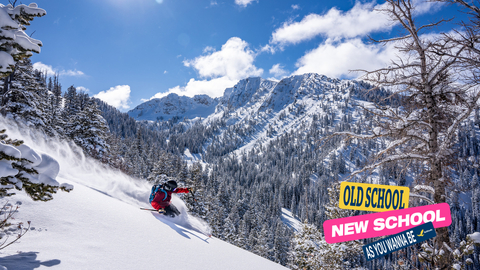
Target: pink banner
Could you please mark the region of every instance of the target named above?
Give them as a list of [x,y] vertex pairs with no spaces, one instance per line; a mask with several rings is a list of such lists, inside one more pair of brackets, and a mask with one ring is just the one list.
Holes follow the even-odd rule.
[[451,222],[450,206],[446,203],[437,204],[398,210],[370,214],[330,220],[326,220],[323,224],[325,239],[327,243],[335,243],[355,240],[382,236],[395,234],[431,221],[435,228],[450,226]]

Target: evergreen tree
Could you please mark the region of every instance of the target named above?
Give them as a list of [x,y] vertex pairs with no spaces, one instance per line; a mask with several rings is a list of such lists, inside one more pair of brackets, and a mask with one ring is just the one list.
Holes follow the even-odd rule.
[[148,176],[147,180],[152,183],[159,183],[160,181],[160,177],[161,175],[165,175],[168,179],[175,179],[176,181],[176,174],[177,176],[173,163],[173,155],[169,154],[166,152],[162,151],[159,156],[158,160],[155,164],[153,169]]
[[248,250],[247,247],[247,241],[249,233],[247,225],[247,223],[242,219],[239,224],[238,227],[238,234],[233,244],[237,246],[238,247]]
[[288,253],[290,246],[290,239],[289,230],[282,221],[278,219],[274,235],[273,234],[274,238],[273,248],[275,253],[274,256],[275,257],[274,261],[281,264],[282,265],[287,265],[288,261]]
[[17,120],[21,119],[25,120],[28,125],[41,129],[45,129],[45,116],[43,108],[40,106],[46,101],[41,99],[40,92],[44,91],[37,82],[31,62],[28,57],[17,62],[15,72],[11,74],[10,86],[8,87],[9,91],[3,94],[1,109],[2,115],[13,118]]
[[79,104],[78,102],[76,89],[73,85],[68,88],[66,93],[64,95],[64,106],[63,113],[64,121],[68,123],[70,118],[74,117],[79,111]]
[[261,229],[257,236],[257,240],[255,246],[253,250],[254,253],[262,257],[269,259],[271,259],[271,258],[270,254],[272,250],[270,246],[270,241],[268,229],[266,224],[264,224]]
[[8,137],[5,133],[6,130],[0,130],[0,168],[2,168],[2,172],[0,176],[0,198],[15,195],[9,191],[13,189],[23,190],[34,200],[47,201],[53,199],[53,195],[59,188],[65,191],[70,191],[73,187],[69,185],[60,185],[54,179],[59,171],[53,171],[54,167],[50,165],[50,170],[46,172],[42,172],[42,179],[45,181],[40,181],[38,167],[46,166],[44,164],[48,163],[51,164],[57,162],[47,155],[39,155],[33,151],[30,147],[23,145],[23,141],[7,139]]
[[108,131],[107,125],[100,113],[94,100],[90,99],[86,108],[74,115],[73,118],[69,124],[68,136],[91,156],[97,158],[104,156],[108,151],[109,146],[106,142]]
[[49,77],[48,82],[47,88],[48,90],[49,91],[53,93],[53,82],[51,77]]
[[[363,255],[362,246],[363,244],[358,240],[332,244],[328,244],[323,238],[319,243],[320,252],[319,253],[319,259],[321,262],[321,267],[318,269],[347,269],[357,267],[360,265],[360,259]],[[339,209],[339,197],[340,183],[335,183],[328,189],[329,201],[325,208],[326,219],[335,219],[347,217],[355,215],[353,210]]]
[[[41,41],[32,38],[25,33],[26,27],[36,17],[41,17],[45,15],[46,11],[40,8],[34,3],[27,6],[23,4],[14,7],[13,5],[0,5],[0,9],[4,12],[0,12],[0,56],[0,78],[5,78],[12,73],[15,67],[15,63],[20,60],[31,56],[33,52],[39,53],[42,45]],[[8,86],[7,81],[6,80],[3,87]],[[8,88],[3,91],[8,92]]]
[[[299,231],[295,232],[294,236],[291,243],[291,250],[289,254],[290,260],[289,267],[292,269],[305,269],[307,270],[320,269],[322,262],[317,255],[322,253],[320,246],[322,239],[320,231],[314,225],[304,222],[301,227]],[[328,268],[331,269],[344,269],[342,268]]]
[[237,234],[235,226],[233,222],[230,217],[226,217],[228,218],[225,221],[224,228],[222,234],[226,242],[233,244],[234,243],[236,238],[237,238]]

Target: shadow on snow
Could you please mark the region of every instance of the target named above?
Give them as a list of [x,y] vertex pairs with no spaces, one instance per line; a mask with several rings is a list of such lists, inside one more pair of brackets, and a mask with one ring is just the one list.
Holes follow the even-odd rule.
[[191,239],[190,235],[195,237],[199,239],[208,244],[208,239],[210,239],[210,237],[205,236],[205,238],[203,238],[196,234],[188,230],[192,230],[195,231],[203,235],[205,234],[196,229],[190,226],[184,226],[188,228],[183,228],[185,227],[181,225],[178,225],[174,222],[176,218],[167,217],[156,213],[152,213],[155,217],[157,219],[167,225],[174,230],[179,234],[184,237],[188,239]]
[[0,257],[0,266],[3,266],[10,270],[10,269],[21,270],[32,270],[40,267],[41,266],[51,267],[56,265],[60,265],[61,261],[57,259],[42,262],[37,260],[37,256],[38,252],[24,252],[26,253],[21,253],[4,257]]

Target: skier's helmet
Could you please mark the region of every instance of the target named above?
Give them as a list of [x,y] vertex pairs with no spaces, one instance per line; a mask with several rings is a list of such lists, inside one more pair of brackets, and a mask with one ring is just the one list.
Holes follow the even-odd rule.
[[177,185],[176,181],[172,180],[167,181],[164,185],[164,189],[168,191],[173,191],[176,187],[177,189]]

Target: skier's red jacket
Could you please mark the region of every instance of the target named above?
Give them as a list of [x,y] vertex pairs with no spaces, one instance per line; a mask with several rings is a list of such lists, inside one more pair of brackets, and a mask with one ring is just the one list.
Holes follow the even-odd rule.
[[189,190],[186,188],[177,188],[173,190],[175,191],[166,191],[162,189],[161,189],[156,193],[154,198],[151,203],[154,209],[159,210],[157,209],[164,208],[170,205],[171,198],[171,194],[174,193],[189,193]]

